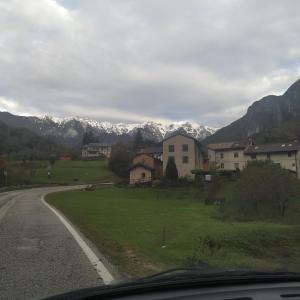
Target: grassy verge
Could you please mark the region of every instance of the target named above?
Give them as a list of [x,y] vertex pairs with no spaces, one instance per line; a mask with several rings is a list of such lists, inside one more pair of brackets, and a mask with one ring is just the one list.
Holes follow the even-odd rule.
[[[289,268],[295,270],[300,268],[300,242],[298,226],[259,222],[231,223],[223,222],[215,218],[217,207],[204,205],[202,201],[203,192],[195,188],[155,189],[147,188],[122,188],[108,187],[99,189],[93,192],[75,191],[53,194],[47,197],[48,202],[60,210],[77,225],[84,234],[96,244],[101,251],[112,259],[113,263],[120,267],[122,271],[133,276],[141,276],[168,268],[186,265],[191,257],[214,266],[224,267],[271,268]],[[213,253],[207,248],[201,246],[198,239],[209,238],[217,242],[220,247]],[[166,248],[161,247],[165,240]]]

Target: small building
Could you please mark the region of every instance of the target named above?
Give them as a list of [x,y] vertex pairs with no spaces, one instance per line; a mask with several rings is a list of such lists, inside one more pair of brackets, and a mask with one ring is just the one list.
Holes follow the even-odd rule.
[[163,172],[165,175],[165,172],[169,157],[174,157],[175,162],[178,172],[178,177],[190,177],[194,178],[195,175],[192,172],[193,170],[198,169],[202,169],[203,165],[203,156],[201,150],[201,146],[200,142],[196,139],[186,134],[182,133],[174,133],[168,137],[163,140]]
[[91,144],[84,145],[82,149],[82,158],[85,159],[95,159],[104,157],[109,158],[110,158],[111,152],[111,144],[103,143],[89,143]]
[[162,161],[154,157],[149,154],[143,153],[139,153],[133,158],[133,163],[129,170],[130,172],[130,184],[143,183],[150,182],[154,179],[159,178],[162,176]]
[[242,170],[246,166],[247,162],[247,157],[244,156],[244,151],[247,146],[247,142],[241,141],[237,141],[233,142],[226,142],[210,144],[207,146],[208,150],[209,167],[218,169],[231,171],[236,170]]
[[244,154],[248,161],[262,161],[260,160],[268,161],[268,160],[278,164],[283,168],[289,170],[294,173],[300,178],[300,173],[299,169],[300,165],[300,142],[289,142],[287,143],[266,144],[258,145],[250,145],[245,149]]
[[72,156],[70,155],[63,155],[59,157],[59,160],[67,161],[68,160],[72,160]]

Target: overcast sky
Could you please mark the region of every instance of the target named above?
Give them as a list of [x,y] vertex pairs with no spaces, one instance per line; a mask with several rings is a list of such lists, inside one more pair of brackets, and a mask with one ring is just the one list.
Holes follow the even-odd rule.
[[264,95],[272,93],[279,94],[300,77],[300,0],[261,0],[257,1],[237,0],[204,1],[198,0],[56,0],[0,0],[0,109],[26,115],[80,116],[115,122],[174,121],[188,120],[217,127],[227,124],[244,114],[251,103]]

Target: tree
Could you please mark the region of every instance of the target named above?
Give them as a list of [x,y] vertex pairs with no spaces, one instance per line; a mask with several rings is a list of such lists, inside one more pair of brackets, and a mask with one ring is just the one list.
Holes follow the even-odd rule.
[[111,154],[109,162],[109,166],[110,170],[111,170],[119,176],[123,178],[127,178],[129,174],[128,170],[131,164],[132,158],[133,156],[132,149],[126,145],[122,143],[118,143],[112,146]]
[[240,178],[237,182],[233,199],[229,204],[229,211],[238,219],[250,220],[253,219],[272,219],[280,217],[284,217],[289,205],[290,201],[299,191],[299,183],[297,179],[286,170],[281,168],[281,166],[270,162],[251,162],[241,174]]
[[98,142],[98,140],[96,136],[94,135],[92,131],[88,131],[84,133],[83,136],[82,140],[82,144],[85,145],[92,143],[94,143]]
[[169,157],[167,162],[166,171],[166,178],[170,180],[177,180],[178,178],[178,172],[175,161],[174,157]]
[[56,161],[56,156],[54,155],[50,155],[49,159],[49,163],[52,167],[55,163]]
[[133,149],[136,153],[137,152],[144,146],[144,140],[142,135],[142,131],[141,128],[137,128],[137,131],[134,138],[133,145]]

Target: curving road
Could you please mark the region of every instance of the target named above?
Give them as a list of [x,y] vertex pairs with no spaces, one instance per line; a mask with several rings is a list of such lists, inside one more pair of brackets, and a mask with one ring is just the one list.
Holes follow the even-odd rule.
[[70,189],[70,187],[51,187],[9,192],[0,194],[0,299],[39,299],[50,295],[57,294],[77,289],[95,286],[103,284],[98,274],[94,269],[88,259],[70,233],[55,214],[41,201],[41,196],[45,193]]

